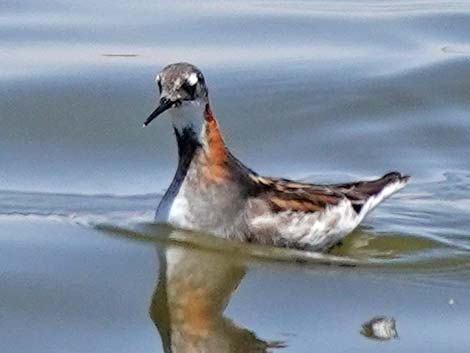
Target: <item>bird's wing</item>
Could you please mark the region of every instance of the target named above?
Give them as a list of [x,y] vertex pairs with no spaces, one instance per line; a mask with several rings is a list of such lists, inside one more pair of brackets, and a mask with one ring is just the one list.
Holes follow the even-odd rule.
[[409,177],[396,172],[385,174],[382,178],[370,181],[360,181],[351,183],[324,185],[319,185],[297,182],[286,179],[282,179],[263,177],[253,174],[249,177],[254,181],[257,186],[257,197],[261,198],[267,201],[272,211],[277,212],[285,211],[289,210],[303,212],[318,212],[323,210],[330,206],[338,205],[342,200],[346,200],[350,201],[352,206],[358,214],[361,210],[363,205],[373,196],[378,195],[389,185],[397,183],[406,183]]
[[346,198],[344,194],[324,185],[317,185],[297,182],[286,179],[264,177],[253,175],[252,179],[257,185],[257,193],[256,197],[265,200],[268,204],[273,212],[280,212],[289,210],[310,213],[322,211],[328,207],[336,205],[342,200]]

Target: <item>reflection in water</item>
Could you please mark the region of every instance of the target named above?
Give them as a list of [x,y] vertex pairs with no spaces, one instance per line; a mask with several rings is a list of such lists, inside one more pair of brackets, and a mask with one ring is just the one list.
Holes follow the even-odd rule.
[[376,316],[362,325],[362,329],[361,334],[369,338],[380,340],[389,340],[393,338],[398,338],[398,334],[396,328],[396,324],[395,319],[384,316]]
[[157,248],[160,264],[160,270],[158,284],[152,298],[150,309],[150,315],[160,334],[165,352],[179,353],[188,352],[265,352],[270,348],[282,347],[281,342],[267,342],[257,337],[252,331],[238,326],[223,316],[223,312],[227,305],[231,296],[240,283],[245,273],[245,268],[243,263],[219,254],[198,250],[176,245],[169,245]]

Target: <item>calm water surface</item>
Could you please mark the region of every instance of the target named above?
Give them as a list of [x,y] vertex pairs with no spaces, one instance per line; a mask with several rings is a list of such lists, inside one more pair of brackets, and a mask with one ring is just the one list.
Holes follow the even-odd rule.
[[[470,346],[470,72],[470,3],[466,1],[254,1],[227,2],[27,1],[0,2],[0,186],[0,349],[1,353],[36,352],[417,352],[469,352]],[[413,176],[409,186],[377,209],[342,245],[326,255],[237,244],[151,224],[154,210],[176,166],[176,149],[169,120],[163,119],[144,130],[140,126],[157,101],[153,78],[164,64],[182,60],[193,62],[203,70],[208,81],[212,103],[229,146],[238,157],[260,173],[318,182],[342,181],[378,176],[395,169]],[[394,319],[396,336],[383,340],[360,334],[364,324],[379,315]]]

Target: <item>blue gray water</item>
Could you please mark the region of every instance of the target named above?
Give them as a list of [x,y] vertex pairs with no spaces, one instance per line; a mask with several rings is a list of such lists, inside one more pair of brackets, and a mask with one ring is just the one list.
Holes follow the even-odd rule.
[[[200,2],[54,1],[3,1],[0,5],[0,193],[0,352],[163,352],[163,346],[174,352],[250,352],[268,350],[287,352],[416,352],[466,352],[470,344],[470,255],[470,3],[466,1],[204,1]],[[143,130],[142,123],[156,103],[155,74],[167,63],[183,60],[193,62],[206,74],[212,103],[228,145],[241,160],[260,173],[318,182],[341,181],[378,176],[394,169],[413,176],[410,185],[376,210],[337,250],[327,256],[217,242],[203,235],[184,233],[151,224],[155,207],[172,177],[176,163],[176,150],[169,120],[162,119]],[[380,314],[395,318],[398,339],[374,340],[360,334],[362,324]],[[174,279],[168,273],[168,260],[173,267]]]

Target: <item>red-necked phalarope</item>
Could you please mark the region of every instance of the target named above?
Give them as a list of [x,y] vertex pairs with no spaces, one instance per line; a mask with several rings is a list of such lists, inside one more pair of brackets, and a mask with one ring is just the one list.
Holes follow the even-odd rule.
[[222,237],[251,242],[317,250],[327,250],[358,226],[368,212],[393,193],[404,187],[410,177],[395,172],[389,173],[376,180],[327,185],[314,185],[277,178],[263,177],[248,168],[233,156],[225,144],[209,102],[208,89],[201,71],[189,63],[177,63],[166,66],[157,76],[156,80],[160,93],[159,105],[145,122],[144,127],[162,113],[168,110],[171,116],[178,147],[179,161],[174,179],[162,199],[156,211],[156,221],[173,225],[180,228],[206,232]]

